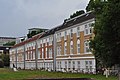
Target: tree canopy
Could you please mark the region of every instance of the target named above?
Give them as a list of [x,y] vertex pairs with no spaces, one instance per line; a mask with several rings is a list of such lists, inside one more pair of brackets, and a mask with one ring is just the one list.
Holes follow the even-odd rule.
[[13,42],[9,42],[2,45],[4,46],[14,46],[15,45],[15,41],[11,41]]
[[48,29],[41,29],[37,31],[32,31],[32,32],[27,34],[28,39],[29,38],[33,38],[31,37],[37,34],[41,33],[47,30]]
[[96,18],[95,16],[95,21],[94,32],[95,36],[93,40],[92,39],[90,45],[92,49],[93,47],[93,52],[96,58],[100,63],[106,67],[110,67],[115,65],[116,64],[120,64],[120,50],[119,52],[120,48],[120,14],[119,16],[120,12],[120,1],[118,0],[110,0],[106,1],[102,0],[103,1],[99,0],[90,0],[90,1],[86,9],[88,10],[86,11],[93,10],[93,13],[94,11]]
[[84,10],[81,10],[77,11],[71,15],[70,14],[70,18],[73,18],[77,16],[85,13],[85,11]]

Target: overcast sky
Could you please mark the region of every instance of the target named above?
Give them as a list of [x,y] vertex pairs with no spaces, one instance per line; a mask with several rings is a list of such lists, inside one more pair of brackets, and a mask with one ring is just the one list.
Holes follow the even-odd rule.
[[90,0],[0,0],[0,37],[2,36],[16,37],[20,37],[26,35],[28,31],[28,29],[35,27],[40,28],[47,28],[49,29],[59,25],[62,23],[63,23],[64,19],[69,18],[70,15],[76,11],[79,10],[85,9],[89,1]]

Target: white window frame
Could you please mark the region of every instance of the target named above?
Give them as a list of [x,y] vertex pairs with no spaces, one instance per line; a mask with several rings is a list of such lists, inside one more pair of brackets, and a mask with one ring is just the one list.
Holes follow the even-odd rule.
[[42,60],[44,57],[44,49],[42,47]]
[[77,61],[77,66],[79,71],[81,67],[80,65],[80,61]]
[[33,59],[35,59],[35,51],[33,51]]
[[57,55],[61,55],[61,46],[57,46]]
[[89,45],[89,41],[87,39],[84,43],[84,51],[85,53],[89,53],[90,51]]
[[45,47],[46,53],[46,59],[48,54],[48,49],[46,48]]
[[80,37],[80,27],[78,25],[77,30],[77,37]]
[[73,29],[70,29],[70,38],[73,38]]
[[65,61],[65,69],[67,69],[67,61]]
[[77,53],[80,54],[80,40],[78,38],[77,43]]
[[68,39],[67,38],[67,30],[65,30],[64,35],[64,40]]
[[71,41],[70,44],[70,54],[73,54],[74,50],[73,49],[73,41]]
[[67,42],[64,42],[64,55],[67,55]]
[[85,24],[85,35],[88,35],[89,33],[89,28],[87,24]]
[[[38,59],[40,59],[40,51],[38,51]],[[33,55],[34,55],[34,54],[33,53]]]
[[72,61],[73,68],[75,69],[75,61]]
[[52,58],[52,48],[49,48],[49,58]]

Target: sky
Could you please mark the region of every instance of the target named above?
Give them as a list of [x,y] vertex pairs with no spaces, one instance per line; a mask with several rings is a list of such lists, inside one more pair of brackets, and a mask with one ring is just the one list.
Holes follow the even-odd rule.
[[79,10],[85,10],[85,8],[87,5],[89,1],[90,0],[0,0],[0,37],[19,37],[24,36],[28,33],[28,29],[33,28],[43,28],[50,29],[59,25],[63,23],[64,19],[70,18],[69,17],[70,15]]

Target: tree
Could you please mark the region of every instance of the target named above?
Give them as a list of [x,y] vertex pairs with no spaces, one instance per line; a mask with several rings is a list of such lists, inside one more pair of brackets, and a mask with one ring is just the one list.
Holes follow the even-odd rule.
[[[90,47],[91,47],[96,59],[97,65],[100,64],[105,67],[111,67],[117,65],[118,65],[119,69],[119,80],[120,80],[120,53],[119,49],[120,51],[120,25],[119,27],[120,23],[120,7],[119,9],[120,5],[120,1],[118,0],[110,0],[106,1],[94,0],[94,4],[93,8],[89,8],[91,9],[95,9],[92,11],[94,12],[96,17],[95,18],[95,23],[94,32],[95,36],[93,41],[92,39],[90,43]],[[97,4],[99,5],[96,5]]]
[[[119,56],[120,52],[120,25],[119,27],[120,23],[120,7],[119,9],[120,5],[120,1],[118,0],[111,0],[105,1],[95,0],[94,3],[95,4],[94,7],[94,11],[96,18],[94,30],[95,35],[94,40],[91,41],[91,48],[93,48],[93,52],[96,58],[100,63],[106,67],[111,67],[117,64],[120,64],[120,54]],[[95,7],[97,3],[98,4],[100,5],[96,7]]]
[[37,32],[35,31],[30,32],[32,33],[27,34],[28,38],[33,38],[31,37],[37,34]]
[[0,64],[1,62],[0,66],[2,67],[5,66],[9,67],[10,61],[9,54],[1,54],[0,57]]
[[73,18],[77,16],[85,13],[84,10],[79,10],[81,11],[77,11],[71,15],[70,14],[70,18]]
[[4,46],[14,46],[15,45],[15,41],[11,41],[13,42],[9,42],[2,45]]
[[27,34],[28,39],[29,38],[33,38],[31,37],[33,36],[40,33],[44,32],[49,29],[40,29],[36,31],[33,31]]
[[87,4],[86,10],[87,12],[90,11],[94,10],[94,6],[95,6],[94,0],[90,0],[88,6]]

